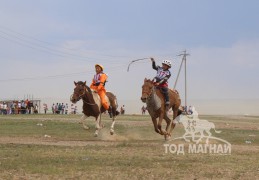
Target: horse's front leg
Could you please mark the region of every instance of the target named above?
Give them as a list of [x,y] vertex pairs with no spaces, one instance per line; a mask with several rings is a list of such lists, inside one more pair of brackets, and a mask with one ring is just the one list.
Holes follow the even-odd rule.
[[164,135],[165,139],[166,140],[167,140],[172,136],[168,133],[169,131],[171,121],[169,117],[166,115],[165,115],[164,119],[165,119],[167,124],[166,127],[166,132],[168,132]]
[[161,135],[165,135],[168,133],[166,131],[162,130],[162,122],[164,117],[164,113],[161,113],[159,117],[158,125],[158,129],[159,129]]
[[165,119],[167,124],[166,126],[166,130],[168,133],[170,125],[171,121],[171,119],[167,116],[165,115],[164,119]]
[[86,130],[91,129],[86,125],[84,119],[85,121],[88,116],[87,117],[84,113],[83,116],[80,118],[80,122],[78,123],[82,124],[84,129]]
[[158,133],[160,134],[160,132],[157,125],[157,121],[155,116],[150,117],[152,118],[152,121],[154,126],[154,130]]
[[100,126],[99,122],[100,124],[100,113],[96,118],[96,124],[95,128],[96,128],[94,136],[97,137],[99,132]]
[[102,124],[102,120],[101,115],[100,113],[99,124],[100,129],[104,128],[104,124]]

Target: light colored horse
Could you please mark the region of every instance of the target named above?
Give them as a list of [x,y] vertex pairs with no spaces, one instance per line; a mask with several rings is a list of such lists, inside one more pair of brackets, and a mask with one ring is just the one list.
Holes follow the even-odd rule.
[[[167,139],[167,136],[171,136],[171,133],[175,126],[175,122],[171,124],[171,129],[170,126],[171,121],[170,119],[167,115],[165,109],[165,103],[164,96],[160,91],[160,90],[155,87],[153,81],[149,80],[145,78],[144,83],[142,87],[142,94],[141,98],[142,102],[146,103],[148,112],[149,112],[150,116],[151,116],[155,131],[160,134],[165,136],[165,139]],[[170,103],[169,108],[172,108],[173,112],[173,119],[175,119],[179,114],[179,109],[181,102],[180,96],[177,92],[170,89],[169,91],[169,95]],[[162,130],[162,123],[163,119],[165,119],[167,124],[166,129],[166,131]],[[159,119],[158,124],[157,122],[157,118]]]

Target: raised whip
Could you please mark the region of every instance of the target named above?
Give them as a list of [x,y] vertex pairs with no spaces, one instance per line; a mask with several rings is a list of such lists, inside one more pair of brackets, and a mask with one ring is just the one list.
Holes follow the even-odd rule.
[[142,58],[140,59],[132,60],[128,66],[127,71],[128,73],[129,71],[130,65],[133,63],[138,61],[150,59],[151,58]]

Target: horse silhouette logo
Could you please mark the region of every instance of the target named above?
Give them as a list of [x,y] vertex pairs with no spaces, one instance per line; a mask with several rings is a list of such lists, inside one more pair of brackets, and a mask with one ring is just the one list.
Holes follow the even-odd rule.
[[[209,142],[209,139],[215,139],[219,140],[219,138],[213,137],[211,131],[212,128],[216,133],[221,133],[221,131],[217,131],[215,128],[215,127],[214,123],[204,120],[198,118],[198,115],[179,115],[174,121],[174,123],[179,123],[183,124],[185,131],[184,135],[180,138],[183,138],[186,142],[190,142],[190,138],[189,140],[187,137],[191,137],[191,140],[196,143],[197,144],[201,142],[203,138],[206,138],[206,144],[210,143]],[[177,139],[181,139],[179,138],[174,138]]]
[[[184,155],[185,153],[194,154],[202,153],[203,154],[209,153],[210,154],[221,154],[226,155],[231,154],[231,144],[227,141],[223,139],[216,137],[212,135],[212,132],[218,133],[222,132],[217,130],[216,131],[214,123],[207,121],[209,120],[199,119],[197,111],[192,111],[194,112],[190,115],[186,115],[182,114],[176,117],[173,122],[174,124],[178,123],[183,125],[185,132],[183,136],[175,138],[170,140],[171,142],[169,143],[165,143],[164,145],[165,149],[165,153],[169,153],[168,152],[179,155],[180,154]],[[186,142],[188,142],[188,144],[184,143],[172,143],[172,141],[176,140],[178,139],[182,139]],[[209,141],[214,140],[211,142]]]

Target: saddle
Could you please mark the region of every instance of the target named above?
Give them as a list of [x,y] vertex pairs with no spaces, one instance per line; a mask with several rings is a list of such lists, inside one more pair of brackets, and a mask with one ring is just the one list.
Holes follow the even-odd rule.
[[[114,116],[117,116],[119,113],[119,111],[117,111],[118,104],[117,103],[116,96],[111,92],[106,92],[105,99],[106,97],[107,102],[109,102],[110,106],[110,110],[109,108],[108,112],[111,118]],[[96,91],[92,91],[95,93],[96,93],[97,96],[100,100],[100,97]],[[115,115],[114,113],[115,111]]]

